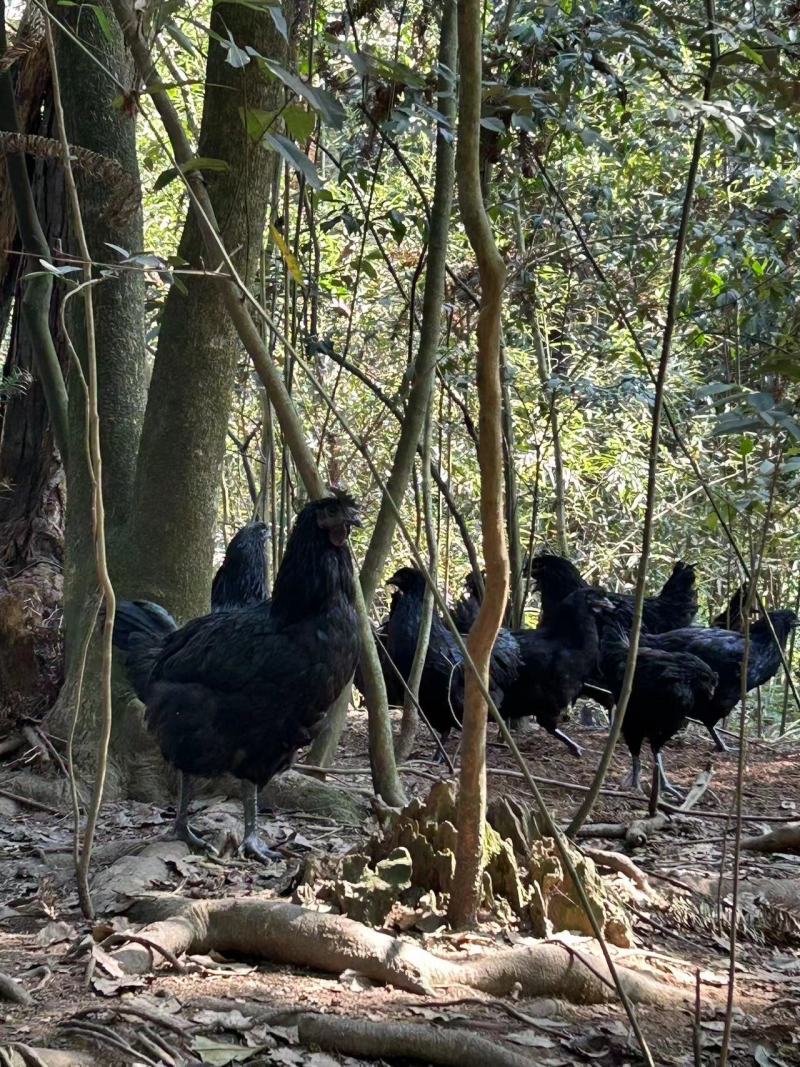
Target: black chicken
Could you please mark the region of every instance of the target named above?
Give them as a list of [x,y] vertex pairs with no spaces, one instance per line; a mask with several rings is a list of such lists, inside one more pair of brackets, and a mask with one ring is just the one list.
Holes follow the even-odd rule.
[[599,650],[599,621],[603,615],[613,611],[613,605],[602,591],[584,587],[574,591],[553,608],[546,624],[535,629],[514,631],[512,636],[518,644],[521,662],[515,679],[505,688],[501,711],[504,719],[513,720],[533,715],[545,730],[562,741],[577,757],[582,754],[580,747],[558,728],[563,713],[570,707],[582,690],[587,679],[597,669]]
[[[288,540],[271,599],[246,608],[218,612],[196,619],[179,629],[164,608],[145,602],[121,601],[115,623],[114,643],[126,652],[125,668],[136,693],[146,706],[146,724],[158,740],[164,758],[184,774],[207,777],[228,773],[259,788],[290,764],[297,750],[314,739],[326,711],[353,675],[359,652],[352,560],[347,543],[351,527],[359,524],[355,502],[341,491],[333,496],[309,503],[299,515]],[[274,856],[258,837],[256,805],[244,801],[244,853],[263,861]]]
[[[715,628],[688,627],[660,634],[643,634],[640,641],[643,646],[674,652],[689,652],[702,660],[717,674],[719,681],[714,693],[710,698],[696,701],[692,717],[703,723],[720,751],[726,751],[726,746],[716,730],[717,723],[727,716],[739,701],[741,693],[741,669],[745,651],[745,637],[743,633]],[[747,691],[757,688],[775,675],[781,666],[781,650],[785,649],[789,634],[798,622],[796,614],[788,609],[768,612],[781,649],[776,644],[765,618],[750,625],[749,634],[750,644],[747,669]]]
[[[643,609],[643,626],[653,634],[689,626],[697,613],[698,603],[694,565],[678,561],[674,564],[672,572],[657,596],[645,597]],[[578,570],[569,560],[551,553],[534,556],[530,565],[530,572],[541,599],[540,626],[548,624],[555,608],[568,594],[578,589],[590,587]],[[634,594],[603,591],[616,609],[615,619],[629,627],[632,620]]]
[[[236,533],[227,546],[224,558],[212,581],[211,594],[211,610],[217,612],[246,607],[266,601],[269,595],[267,583],[265,550],[268,533],[266,523],[254,521],[244,526]],[[213,853],[215,849],[196,834],[189,823],[189,808],[194,791],[194,782],[190,775],[178,771],[178,797],[174,835],[192,845]],[[245,808],[257,813],[258,799],[257,786],[242,780],[242,800]],[[254,826],[257,816],[252,814]]]
[[269,598],[266,574],[265,548],[268,534],[267,525],[260,521],[253,521],[240,529],[227,546],[224,559],[212,580],[211,597],[212,611],[220,611],[240,608],[260,603]]
[[[672,573],[657,596],[645,598],[643,609],[643,629],[658,632],[690,625],[698,609],[698,601],[694,566],[679,561],[674,564]],[[540,597],[539,627],[548,625],[557,607],[566,596],[577,589],[591,588],[574,565],[563,557],[551,554],[540,554],[530,561],[530,573]],[[586,684],[579,695],[595,702],[610,712],[614,705],[614,698],[605,684],[598,664],[588,677]],[[615,621],[629,629],[632,623],[634,595],[604,591],[615,608]],[[585,706],[585,725],[594,727],[591,714]]]
[[[639,790],[641,769],[640,756],[643,741],[649,742],[655,762],[649,808],[655,814],[660,786],[670,793],[679,795],[669,781],[663,766],[662,749],[682,727],[687,717],[695,717],[695,708],[704,706],[713,698],[718,681],[717,675],[704,661],[688,652],[672,652],[657,648],[639,647],[632,689],[622,725],[622,734],[631,755],[632,769],[622,786]],[[630,646],[627,634],[617,623],[606,621],[601,638],[600,657],[603,674],[616,703],[620,695]]]
[[749,595],[749,588],[746,582],[737,588],[733,594],[727,606],[715,617],[710,621],[709,626],[713,628],[742,631],[744,623],[743,615],[745,606]]
[[[468,634],[477,617],[482,601],[482,591],[478,588],[473,571],[468,571],[464,577],[464,591],[455,605],[451,614],[459,633]],[[507,628],[510,624],[511,614],[511,605],[509,601],[503,616],[502,626]]]
[[[419,705],[425,717],[444,742],[452,728],[460,726],[463,712],[464,680],[464,657],[454,637],[438,613],[433,611],[429,643],[419,687]],[[422,572],[412,567],[402,567],[387,581],[398,591],[393,595],[386,631],[386,651],[406,681],[410,675],[420,627],[426,580]],[[505,688],[510,687],[518,668],[518,645],[509,632],[501,630],[494,647],[490,668],[490,695],[497,706],[501,705]]]

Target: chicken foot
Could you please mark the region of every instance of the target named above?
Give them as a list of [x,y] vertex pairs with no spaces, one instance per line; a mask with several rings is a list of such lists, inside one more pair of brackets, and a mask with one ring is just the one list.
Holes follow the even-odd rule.
[[182,772],[178,772],[178,799],[176,809],[176,817],[170,836],[189,845],[194,850],[205,852],[213,856],[218,854],[213,845],[203,839],[192,827],[189,822],[189,808],[194,792],[194,782],[191,776]]
[[269,848],[263,841],[258,832],[258,789],[256,785],[248,781],[242,780],[242,800],[244,819],[244,835],[240,850],[242,855],[263,863],[267,863],[284,859],[281,853]]

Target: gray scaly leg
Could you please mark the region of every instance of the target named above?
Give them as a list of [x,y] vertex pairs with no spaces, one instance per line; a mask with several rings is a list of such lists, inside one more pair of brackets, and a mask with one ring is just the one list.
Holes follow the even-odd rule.
[[172,833],[175,838],[188,844],[192,849],[205,852],[211,855],[217,855],[217,850],[196,833],[190,825],[188,813],[194,790],[193,777],[178,771],[178,797],[175,822]]
[[242,780],[242,799],[244,819],[244,836],[240,850],[243,855],[263,863],[267,863],[285,858],[279,853],[269,848],[260,837],[258,831],[258,789],[253,783]]

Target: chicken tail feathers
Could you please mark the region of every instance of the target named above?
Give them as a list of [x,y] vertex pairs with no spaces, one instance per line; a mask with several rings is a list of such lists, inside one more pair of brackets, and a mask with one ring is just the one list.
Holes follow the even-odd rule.
[[177,624],[171,615],[161,606],[151,602],[120,600],[117,605],[114,623],[113,642],[115,646],[126,653],[125,670],[139,700],[146,702],[153,667],[161,652],[165,638],[177,629]]

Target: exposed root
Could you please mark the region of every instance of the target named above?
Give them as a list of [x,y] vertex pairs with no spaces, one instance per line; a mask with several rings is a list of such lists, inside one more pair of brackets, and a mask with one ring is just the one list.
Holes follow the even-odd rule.
[[21,1043],[15,1043],[8,1045],[0,1046],[0,1067],[48,1067],[95,1067],[97,1060],[93,1054],[56,1049],[37,1048]]
[[485,1067],[489,1063],[495,1067],[530,1067],[531,1061],[529,1054],[513,1051],[464,1029],[444,1029],[425,1024],[377,1022],[331,1015],[309,1014],[300,1016],[298,1030],[300,1044],[351,1056],[409,1059],[454,1067]]
[[32,1000],[31,996],[28,992],[20,983],[10,976],[4,973],[0,973],[0,999],[20,1005],[27,1006],[31,1004]]
[[761,835],[744,838],[741,843],[741,849],[763,852],[777,852],[800,853],[800,822],[786,824],[786,825]]
[[[586,962],[566,945],[556,941],[541,942],[459,961],[438,958],[414,943],[383,934],[345,917],[317,912],[284,902],[228,898],[183,903],[170,897],[154,897],[139,902],[130,917],[151,922],[137,933],[177,957],[184,953],[240,953],[336,974],[351,968],[371,979],[414,993],[425,993],[460,986],[499,996],[509,995],[517,986],[526,997],[553,996],[579,1003],[600,1003],[615,999],[604,960],[592,957]],[[690,992],[666,986],[630,969],[618,968],[627,995],[634,1001],[650,1003],[681,1002]],[[148,973],[152,966],[152,949],[139,944],[130,944],[113,952],[113,957],[126,973]]]
[[587,847],[582,847],[581,851],[598,866],[605,867],[623,874],[630,879],[641,891],[649,892],[650,886],[647,876],[629,857],[617,852]]

